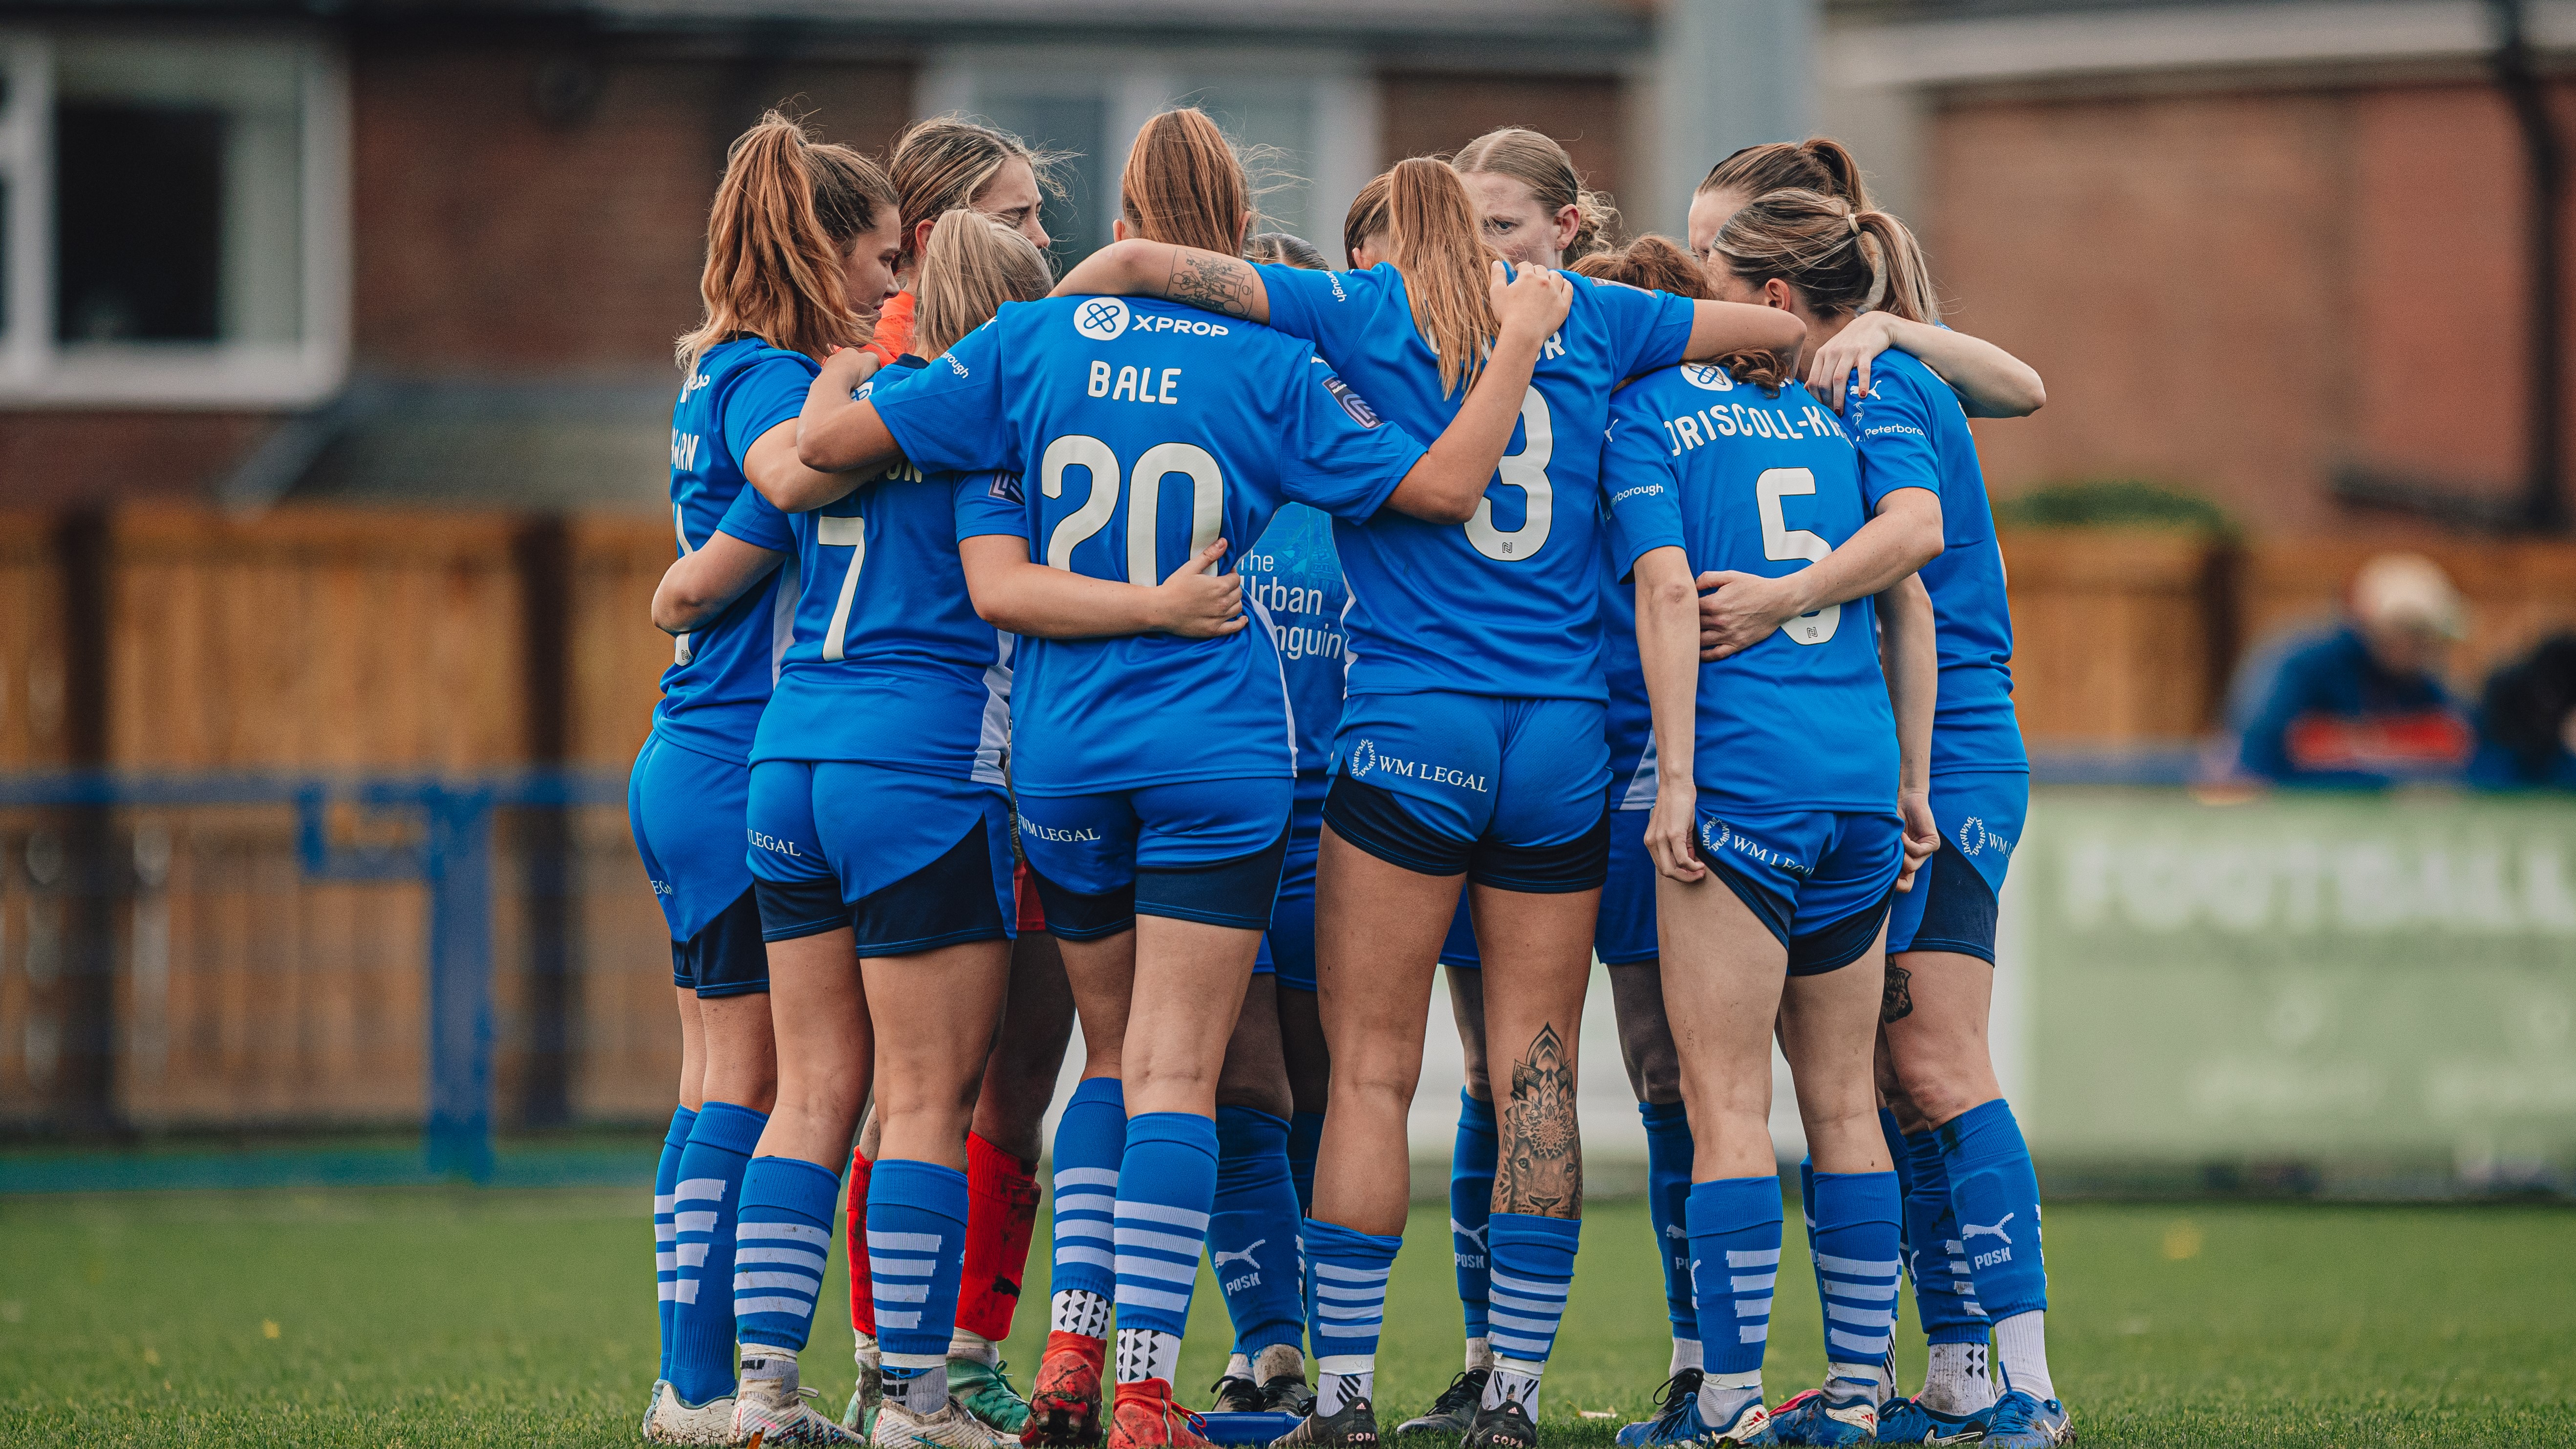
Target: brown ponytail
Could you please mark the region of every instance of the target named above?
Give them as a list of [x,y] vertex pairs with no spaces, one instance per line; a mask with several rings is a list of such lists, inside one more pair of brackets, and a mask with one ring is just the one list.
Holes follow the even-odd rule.
[[1482,241],[1474,206],[1459,175],[1441,160],[1414,157],[1397,163],[1386,175],[1385,226],[1389,258],[1403,277],[1415,327],[1437,357],[1444,398],[1471,383],[1500,324],[1488,294],[1488,266],[1498,255]]
[[1251,185],[1239,153],[1215,122],[1199,109],[1185,107],[1159,113],[1148,120],[1137,135],[1121,177],[1122,212],[1130,230],[1145,240],[1234,255],[1242,251],[1253,206]]
[[922,356],[936,358],[995,315],[1003,303],[1042,299],[1054,280],[1044,254],[1022,234],[981,213],[962,208],[946,213],[937,220],[925,248],[918,282],[913,347]]
[[[1713,300],[1705,271],[1682,245],[1660,235],[1646,234],[1617,250],[1597,253],[1577,260],[1569,269],[1588,276],[1699,300]],[[1751,349],[1724,354],[1712,361],[1740,381],[1748,382],[1775,394],[1790,376],[1780,356],[1767,350]]]
[[1919,246],[1903,223],[1885,211],[1855,210],[1851,202],[1809,190],[1791,189],[1764,194],[1733,214],[1711,245],[1711,264],[1726,266],[1736,277],[1756,287],[1777,276],[1799,291],[1813,311],[1828,315],[1877,310],[1911,321],[1938,322],[1939,308]]
[[1506,126],[1471,141],[1450,162],[1461,175],[1481,173],[1500,175],[1523,183],[1549,218],[1568,205],[1578,209],[1577,230],[1563,253],[1569,264],[1576,259],[1610,249],[1620,216],[1607,196],[1584,188],[1569,156],[1555,140],[1534,130]]
[[1849,201],[1857,211],[1872,210],[1860,165],[1847,148],[1831,138],[1816,137],[1800,143],[1771,143],[1741,148],[1717,164],[1699,186],[1697,192],[1732,191],[1748,199],[1783,189],[1807,190]]
[[707,250],[700,286],[704,311],[700,325],[677,341],[677,362],[685,371],[711,346],[748,334],[772,346],[822,359],[836,346],[864,341],[869,327],[847,295],[843,258],[848,246],[896,206],[893,188],[878,165],[844,146],[815,144],[801,124],[773,110],[732,143],[710,214]]

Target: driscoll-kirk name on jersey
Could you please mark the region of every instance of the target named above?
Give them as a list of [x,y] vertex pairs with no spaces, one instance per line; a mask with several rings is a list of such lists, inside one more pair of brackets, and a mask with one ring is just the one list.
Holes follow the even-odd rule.
[[1675,456],[1723,436],[1756,436],[1785,441],[1811,441],[1827,437],[1848,441],[1838,422],[1821,406],[1811,403],[1802,406],[1795,415],[1783,407],[1768,407],[1739,403],[1720,403],[1662,421],[1670,443],[1670,453]]

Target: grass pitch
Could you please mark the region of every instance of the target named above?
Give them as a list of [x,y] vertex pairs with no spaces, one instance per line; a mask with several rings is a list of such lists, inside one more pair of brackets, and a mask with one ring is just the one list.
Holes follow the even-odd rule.
[[[430,1190],[0,1199],[0,1443],[72,1446],[559,1446],[631,1444],[657,1355],[642,1192]],[[2576,1445],[2576,1215],[2562,1209],[2062,1204],[2048,1213],[2053,1368],[2087,1445]],[[1667,1326],[1643,1204],[1596,1203],[1545,1399],[1549,1442],[1572,1449],[1605,1444],[1619,1422],[1642,1413],[1667,1361]],[[1390,1421],[1425,1404],[1454,1371],[1459,1336],[1442,1213],[1417,1211],[1396,1274],[1378,1397]],[[1771,1398],[1813,1383],[1823,1352],[1814,1296],[1799,1274],[1784,1274],[1767,1368]],[[835,1406],[850,1386],[849,1341],[837,1255],[833,1288],[805,1366]],[[1222,1306],[1204,1270],[1183,1368],[1185,1397],[1215,1378],[1228,1340]],[[1037,1303],[1022,1311],[1009,1357],[1023,1387],[1045,1327]],[[1922,1371],[1909,1300],[1899,1338],[1909,1383]],[[1044,1278],[1044,1238],[1033,1253],[1032,1298]]]

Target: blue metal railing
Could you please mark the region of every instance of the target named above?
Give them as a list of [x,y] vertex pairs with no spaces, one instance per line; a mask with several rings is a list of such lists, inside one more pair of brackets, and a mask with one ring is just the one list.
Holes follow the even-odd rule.
[[[552,808],[621,803],[627,786],[622,774],[538,769],[471,777],[278,775],[255,773],[133,774],[91,770],[0,776],[0,808],[154,808],[291,805],[296,812],[297,856],[304,876],[323,881],[423,881],[429,893],[426,1167],[432,1174],[488,1181],[493,1173],[492,1109],[494,1053],[491,876],[493,814],[500,808]],[[397,847],[335,843],[328,825],[335,804],[418,823],[417,839]]]

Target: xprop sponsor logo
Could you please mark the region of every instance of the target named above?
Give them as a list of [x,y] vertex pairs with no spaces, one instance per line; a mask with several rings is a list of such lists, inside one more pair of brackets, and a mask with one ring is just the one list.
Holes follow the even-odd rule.
[[1117,339],[1127,330],[1131,317],[1129,306],[1120,298],[1089,298],[1080,303],[1074,311],[1074,325],[1079,334],[1092,340],[1105,341]]

